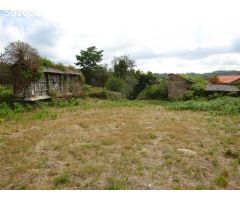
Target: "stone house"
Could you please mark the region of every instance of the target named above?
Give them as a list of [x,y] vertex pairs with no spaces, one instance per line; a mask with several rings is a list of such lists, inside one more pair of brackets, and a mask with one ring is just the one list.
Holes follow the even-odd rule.
[[193,82],[182,77],[182,76],[174,74],[169,74],[168,77],[168,97],[170,100],[174,100],[182,97],[186,91],[190,89],[192,86]]

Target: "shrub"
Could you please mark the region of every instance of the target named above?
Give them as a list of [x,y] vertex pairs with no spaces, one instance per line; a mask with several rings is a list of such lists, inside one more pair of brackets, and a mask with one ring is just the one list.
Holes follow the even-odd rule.
[[126,186],[126,182],[128,181],[124,179],[120,179],[112,177],[107,179],[107,184],[106,189],[111,190],[120,190],[125,188]]
[[58,186],[59,185],[68,183],[70,180],[68,173],[63,173],[65,174],[55,177],[53,181],[55,186]]
[[215,177],[215,182],[219,187],[226,188],[228,185],[228,180],[227,175],[222,174],[220,175],[216,178]]
[[111,77],[106,83],[106,88],[111,91],[126,93],[127,84],[126,83],[123,79],[117,78],[115,77]]
[[191,88],[189,89],[191,90],[186,91],[182,98],[181,99],[185,101],[187,100],[196,99],[200,97],[202,97],[206,96],[205,91],[206,84],[203,82],[199,82],[194,84],[193,84]]
[[109,91],[105,89],[101,88],[91,88],[93,89],[89,91],[88,96],[92,98],[108,99],[113,100],[122,99],[126,97],[122,94],[123,93],[117,92]]
[[223,115],[232,114],[230,115],[236,114],[234,115],[240,114],[240,98],[238,97],[221,97],[216,99],[210,100],[204,99],[194,100],[182,101],[178,101],[172,102],[167,104],[169,109],[180,110],[187,110],[200,111],[204,111],[213,112],[217,114],[225,114]]
[[167,91],[167,83],[165,81],[161,81],[163,82],[160,82],[160,84],[147,86],[138,96],[138,99],[167,99],[168,92]]
[[239,156],[239,152],[236,152],[230,149],[229,149],[227,150],[226,150],[224,155],[225,155],[226,158],[232,158],[237,159]]
[[11,89],[3,87],[0,87],[0,102],[12,102],[13,98],[13,91]]

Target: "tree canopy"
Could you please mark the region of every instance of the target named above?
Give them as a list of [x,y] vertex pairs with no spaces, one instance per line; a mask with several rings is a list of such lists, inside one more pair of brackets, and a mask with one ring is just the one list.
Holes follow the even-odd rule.
[[86,83],[91,85],[98,86],[104,86],[105,83],[107,79],[108,73],[107,75],[107,70],[106,66],[101,65],[100,63],[102,60],[103,54],[103,50],[98,50],[95,46],[91,46],[85,50],[81,50],[79,55],[76,55],[77,63],[75,63],[76,65],[80,67],[80,69],[83,74],[85,78]]
[[36,80],[40,78],[41,74],[41,60],[37,49],[32,47],[27,43],[21,41],[17,41],[15,42],[11,42],[6,48],[5,46],[4,52],[0,57],[2,62],[7,64],[10,65],[13,77],[14,83],[14,88],[15,90],[19,90],[29,85],[29,83]]

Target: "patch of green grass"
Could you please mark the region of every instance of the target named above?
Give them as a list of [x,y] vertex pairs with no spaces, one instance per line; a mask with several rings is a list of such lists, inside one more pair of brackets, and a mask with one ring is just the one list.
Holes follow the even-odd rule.
[[57,113],[49,111],[50,110],[45,109],[40,111],[39,111],[33,114],[32,118],[35,120],[43,120],[48,119],[53,120],[57,118]]
[[64,172],[66,173],[62,173],[64,174],[58,176],[54,178],[53,182],[55,186],[57,186],[65,184],[69,182],[70,182],[70,178],[68,173]]
[[218,186],[222,188],[226,188],[228,185],[228,176],[229,176],[227,172],[225,171],[223,171],[220,175],[216,177],[214,181]]
[[227,149],[224,154],[226,158],[230,158],[237,159],[239,158],[239,152],[231,150],[232,149]]
[[101,171],[102,168],[99,166],[97,166],[93,164],[88,164],[84,166],[81,168],[81,174],[85,176],[87,176],[91,175],[96,174]]
[[157,137],[158,136],[154,133],[149,133],[149,138],[152,139],[156,139]]
[[215,183],[220,187],[225,188],[228,186],[228,181],[226,177],[221,175],[219,176],[215,179]]
[[240,98],[238,97],[221,97],[219,98],[218,98],[210,100],[204,99],[194,100],[182,101],[168,102],[167,104],[167,108],[175,110],[183,110],[202,111],[206,111],[212,113],[223,115],[239,115],[240,113]]
[[124,189],[126,188],[126,184],[127,180],[123,179],[115,178],[116,177],[111,177],[107,179],[107,183],[106,188],[108,190],[119,190]]

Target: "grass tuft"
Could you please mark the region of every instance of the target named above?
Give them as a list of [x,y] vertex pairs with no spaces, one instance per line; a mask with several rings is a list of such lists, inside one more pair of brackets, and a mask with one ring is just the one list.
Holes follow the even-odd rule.
[[65,172],[65,173],[59,176],[55,177],[53,181],[55,186],[57,186],[65,184],[69,182],[70,182],[69,174]]

